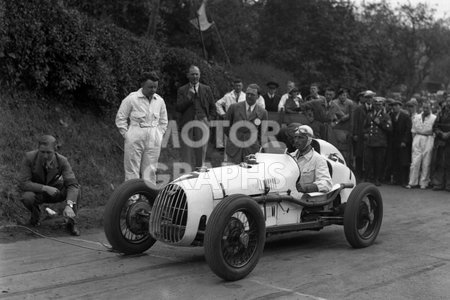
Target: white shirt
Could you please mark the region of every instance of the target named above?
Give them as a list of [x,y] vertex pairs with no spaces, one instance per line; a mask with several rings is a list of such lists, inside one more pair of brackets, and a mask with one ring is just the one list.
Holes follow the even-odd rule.
[[[130,93],[122,102],[116,116],[116,125],[123,137],[128,130],[129,126],[136,125],[143,127],[155,127],[160,129],[163,135],[165,133],[168,123],[168,117],[165,103],[162,97],[161,97],[155,93],[150,101],[142,92],[142,88],[137,91]],[[130,124],[128,124],[128,117],[130,120]]]
[[238,99],[237,99],[235,91],[234,90],[224,95],[221,99],[217,100],[215,104],[216,106],[217,113],[222,116],[225,115],[231,105],[238,102],[245,101],[245,93],[241,91],[239,94]]
[[[220,99],[216,101],[216,109],[218,114],[222,116],[225,115],[231,105],[231,104],[244,101],[246,100],[246,96],[244,92],[241,91],[237,100],[236,102],[236,94],[234,90],[226,94]],[[265,109],[265,102],[263,97],[259,96],[258,100],[257,98],[256,104]]]
[[[280,101],[278,105],[278,111],[284,110],[284,108],[286,101],[289,97],[289,93],[286,93],[282,95]],[[302,100],[302,97],[300,93],[299,93],[297,97],[300,100]]]
[[245,103],[246,109],[246,113],[248,111],[249,107],[251,108],[251,112],[253,112],[255,107],[257,104],[256,103],[251,106],[249,106],[247,102]]
[[422,121],[422,117],[423,113],[421,113],[415,115],[412,120],[412,127],[411,132],[414,134],[428,135],[432,135],[433,131],[432,129],[434,123],[436,119],[436,115],[435,115],[431,113]]

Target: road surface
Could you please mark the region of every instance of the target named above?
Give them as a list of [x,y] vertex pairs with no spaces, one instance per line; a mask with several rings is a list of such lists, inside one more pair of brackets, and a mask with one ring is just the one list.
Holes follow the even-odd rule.
[[159,243],[142,255],[132,256],[122,256],[108,251],[100,243],[107,243],[103,232],[99,231],[77,237],[60,237],[56,240],[39,238],[0,245],[0,299],[258,299],[450,299],[450,193],[416,190],[407,190],[400,187],[382,186],[381,191],[384,201],[384,216],[382,228],[375,244],[369,248],[354,250],[347,243],[341,226],[328,227],[319,232],[304,232],[269,240],[259,264],[247,278],[236,282],[225,282],[212,273],[205,261],[203,248],[182,248],[172,247]]

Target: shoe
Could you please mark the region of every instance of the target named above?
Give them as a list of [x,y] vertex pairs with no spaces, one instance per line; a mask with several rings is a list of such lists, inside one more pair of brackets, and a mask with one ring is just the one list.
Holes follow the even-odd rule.
[[406,189],[412,189],[412,186],[408,184],[408,185],[405,186]]
[[425,186],[421,186],[420,189],[422,190],[426,190],[428,188]]
[[67,224],[67,228],[71,235],[76,236],[80,236],[80,231],[77,226],[74,222],[75,221],[70,220]]

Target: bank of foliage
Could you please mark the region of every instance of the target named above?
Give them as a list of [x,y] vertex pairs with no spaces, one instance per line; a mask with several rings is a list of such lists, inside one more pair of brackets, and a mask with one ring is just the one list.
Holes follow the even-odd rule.
[[211,85],[218,95],[228,88],[228,78],[221,66],[211,66],[194,53],[182,48],[170,48],[154,41],[139,37],[128,31],[105,21],[96,20],[88,17],[77,10],[64,7],[58,0],[43,0],[29,1],[25,0],[9,1],[0,0],[1,25],[0,38],[0,75],[2,83],[9,86],[34,90],[48,95],[60,97],[61,101],[74,100],[79,104],[100,108],[115,106],[130,92],[136,90],[139,86],[138,78],[144,71],[155,70],[161,72],[161,93],[168,96],[168,100],[174,101],[174,91],[178,85],[186,82],[185,74],[189,64],[198,64],[202,70],[202,80]]
[[[263,61],[293,73],[297,82],[306,88],[312,81],[336,87],[345,86],[356,92],[367,87],[383,94],[401,87],[409,95],[422,88],[425,81],[435,81],[448,85],[450,81],[449,53],[450,41],[449,20],[435,18],[433,8],[423,3],[397,5],[394,9],[386,0],[355,7],[354,1],[338,0],[269,0],[259,1],[237,0],[208,0],[206,8],[207,16],[216,24],[203,34],[209,58],[225,64],[224,47],[233,65],[254,61]],[[201,54],[201,46],[198,35],[189,21],[203,0],[66,0],[72,7],[76,7],[98,19],[108,19],[140,36],[152,36],[157,40],[170,46],[186,48]],[[150,24],[155,24],[156,32],[152,33]]]
[[199,35],[190,22],[200,4],[201,0],[22,0],[12,1],[0,0],[0,73],[2,82],[13,86],[24,87],[56,95],[62,99],[75,99],[78,103],[99,106],[116,106],[125,95],[138,87],[137,78],[143,70],[158,70],[162,77],[160,92],[171,106],[175,100],[176,87],[186,82],[185,69],[192,63],[199,64],[203,72],[202,81],[211,85],[217,98],[226,91],[232,76],[246,77],[247,68],[241,68],[242,74],[227,74],[229,57],[234,70],[239,65],[250,65],[255,61],[260,61],[291,73],[303,90],[313,82],[339,87],[345,86],[355,93],[367,88],[374,89],[383,94],[400,88],[410,94],[419,91],[425,79],[450,84],[450,56],[447,50],[450,46],[449,21],[434,18],[432,9],[423,4],[413,6],[409,4],[393,9],[385,2],[363,6],[358,9],[351,2],[342,0],[276,0],[256,1],[234,0],[212,0],[207,2],[207,14],[215,25],[203,33],[208,60],[204,60]]

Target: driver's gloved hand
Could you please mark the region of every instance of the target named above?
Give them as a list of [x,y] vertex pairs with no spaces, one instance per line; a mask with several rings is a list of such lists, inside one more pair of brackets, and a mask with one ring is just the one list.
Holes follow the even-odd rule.
[[304,193],[319,192],[317,185],[313,183],[308,184],[304,184],[302,185],[299,183],[297,183],[297,190],[300,192]]

